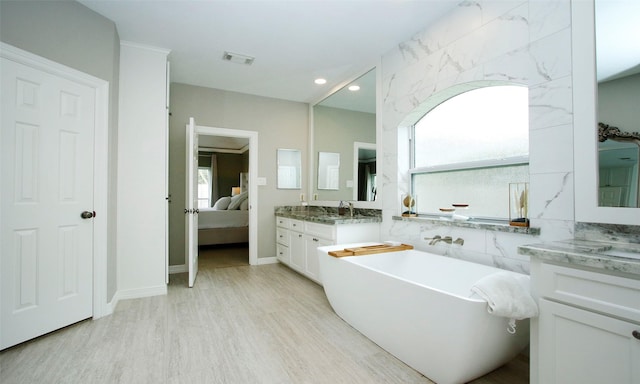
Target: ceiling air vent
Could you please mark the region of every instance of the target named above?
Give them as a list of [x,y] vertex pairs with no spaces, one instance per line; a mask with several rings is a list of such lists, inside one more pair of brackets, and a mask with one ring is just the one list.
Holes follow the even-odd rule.
[[239,64],[251,65],[253,62],[255,58],[250,56],[234,53],[225,51],[222,58],[223,60],[228,61]]

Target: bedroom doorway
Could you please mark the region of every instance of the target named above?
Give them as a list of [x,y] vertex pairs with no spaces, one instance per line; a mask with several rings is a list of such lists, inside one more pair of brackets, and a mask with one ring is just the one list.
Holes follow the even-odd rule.
[[[229,205],[238,202],[239,198],[244,201],[241,205],[248,211],[248,264],[257,265],[257,234],[258,190],[256,182],[257,177],[258,141],[258,132],[195,125],[195,133],[198,138],[199,150],[218,153],[222,153],[224,158],[224,153],[248,153],[248,165],[236,178],[237,182],[231,187],[223,183],[216,189],[217,193],[212,193],[208,201],[208,205],[213,205],[218,200],[229,197]],[[247,240],[247,235],[235,228],[231,227],[202,232],[203,238],[201,242],[215,246],[219,244],[231,244]],[[192,201],[198,201],[198,196],[187,196]],[[198,252],[198,247],[188,249],[192,252]],[[199,215],[203,215],[203,209],[199,208]],[[193,188],[193,194],[197,194],[197,189]],[[238,252],[233,247],[229,251]],[[215,212],[228,214],[233,212]],[[245,143],[239,148],[238,143]],[[230,222],[236,218],[225,220]],[[213,177],[214,170],[209,176]]]

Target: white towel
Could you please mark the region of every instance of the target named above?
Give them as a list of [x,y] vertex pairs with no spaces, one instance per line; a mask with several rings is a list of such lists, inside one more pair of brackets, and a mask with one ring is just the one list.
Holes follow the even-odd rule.
[[492,315],[505,317],[510,319],[508,331],[515,334],[515,320],[519,320],[538,316],[538,307],[530,292],[529,276],[505,271],[495,273],[482,278],[472,286],[471,291],[477,294],[482,298],[487,301],[488,305],[487,309]]

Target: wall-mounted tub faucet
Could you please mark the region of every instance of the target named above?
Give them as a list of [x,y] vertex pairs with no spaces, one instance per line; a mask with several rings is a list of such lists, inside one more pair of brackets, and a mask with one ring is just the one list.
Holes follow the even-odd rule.
[[437,235],[432,238],[426,238],[425,236],[424,240],[430,240],[429,245],[434,245],[440,242],[444,242],[448,244],[454,244],[463,245],[464,243],[464,239],[460,238],[453,240],[451,236],[440,237],[442,236],[438,235]]
[[429,245],[433,245],[439,241],[440,241],[441,237],[440,235],[437,235],[432,238],[425,237],[424,240],[430,240]]

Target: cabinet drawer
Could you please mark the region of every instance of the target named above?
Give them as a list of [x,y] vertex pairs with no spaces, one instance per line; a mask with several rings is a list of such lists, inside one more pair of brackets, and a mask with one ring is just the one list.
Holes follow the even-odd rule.
[[631,320],[640,323],[640,280],[626,278],[543,263],[540,272],[540,295],[560,301]]
[[299,232],[304,232],[304,222],[299,220],[290,219],[290,229]]
[[279,228],[276,228],[276,241],[277,243],[282,245],[287,246],[290,244],[290,234],[289,230],[282,228],[277,227]]
[[284,263],[288,265],[291,262],[290,257],[290,251],[289,247],[281,244],[277,244],[276,247],[276,255],[277,259]]
[[290,227],[290,219],[276,216],[276,223],[277,227],[279,227],[289,229]]
[[305,222],[305,233],[311,236],[322,238],[331,241],[335,240],[335,232],[334,230],[335,226],[315,223]]

